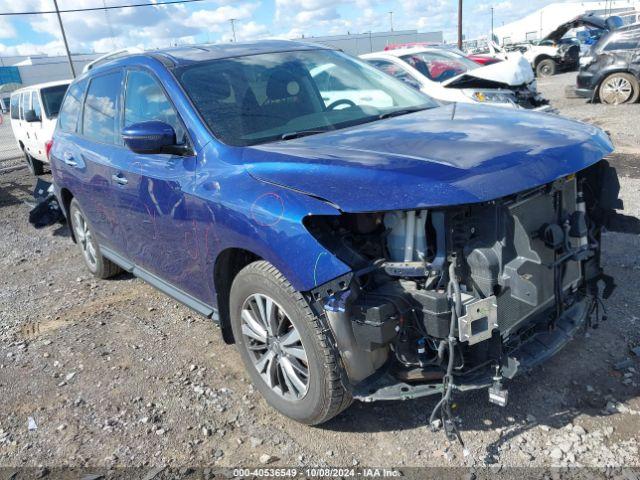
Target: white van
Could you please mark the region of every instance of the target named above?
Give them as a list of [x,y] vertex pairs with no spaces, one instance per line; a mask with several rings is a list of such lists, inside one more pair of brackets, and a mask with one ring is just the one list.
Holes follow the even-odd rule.
[[43,164],[49,162],[48,153],[59,110],[64,96],[71,80],[65,80],[34,85],[13,91],[10,100],[10,113],[12,130],[19,147],[24,153],[27,164],[32,174],[39,175],[43,173]]

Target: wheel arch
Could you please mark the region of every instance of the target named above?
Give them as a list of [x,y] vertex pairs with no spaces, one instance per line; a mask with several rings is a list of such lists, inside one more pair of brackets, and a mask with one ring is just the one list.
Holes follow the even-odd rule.
[[62,205],[63,213],[67,219],[67,222],[69,229],[71,237],[74,243],[76,243],[75,235],[71,226],[69,218],[69,211],[71,202],[74,197],[70,190],[64,187],[60,189],[60,200]]
[[549,59],[555,62],[555,59],[551,56],[547,54],[543,53],[535,57],[534,62],[534,68],[536,68],[541,61]]
[[262,260],[260,256],[253,252],[242,248],[232,247],[224,250],[218,254],[215,261],[213,274],[219,318],[223,340],[228,344],[236,343],[231,328],[230,317],[229,298],[232,284],[238,273],[246,266],[255,261]]

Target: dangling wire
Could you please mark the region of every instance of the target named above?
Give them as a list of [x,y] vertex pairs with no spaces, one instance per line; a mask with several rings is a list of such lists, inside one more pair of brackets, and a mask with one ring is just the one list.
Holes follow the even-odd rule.
[[449,267],[449,281],[447,289],[447,294],[450,300],[451,310],[451,318],[449,335],[446,341],[442,339],[439,349],[440,353],[445,347],[448,351],[448,358],[447,371],[443,378],[443,393],[442,397],[433,410],[430,417],[430,425],[435,426],[436,417],[439,415],[446,434],[449,440],[457,438],[464,449],[464,443],[458,430],[454,416],[451,410],[451,399],[453,387],[453,371],[455,359],[455,345],[457,342],[455,335],[455,329],[458,317],[462,314],[462,308],[460,287],[455,276],[455,271],[456,261],[454,256]]

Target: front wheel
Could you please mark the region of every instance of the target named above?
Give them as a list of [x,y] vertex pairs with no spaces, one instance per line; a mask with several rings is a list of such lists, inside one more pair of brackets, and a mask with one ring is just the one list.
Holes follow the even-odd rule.
[[339,359],[331,346],[331,340],[301,294],[297,292],[274,266],[264,261],[258,261],[250,264],[239,272],[232,285],[230,296],[231,323],[235,341],[244,364],[254,384],[270,405],[281,413],[299,422],[312,425],[323,423],[335,416],[348,407],[352,401],[350,393],[342,384],[342,367]]
[[612,74],[605,78],[602,82],[599,89],[599,97],[602,102],[606,104],[612,104],[635,103],[638,99],[640,92],[638,80],[631,74],[621,72]]
[[556,71],[556,64],[554,60],[550,59],[544,59],[539,62],[536,67],[536,73],[538,77],[549,77],[554,75]]

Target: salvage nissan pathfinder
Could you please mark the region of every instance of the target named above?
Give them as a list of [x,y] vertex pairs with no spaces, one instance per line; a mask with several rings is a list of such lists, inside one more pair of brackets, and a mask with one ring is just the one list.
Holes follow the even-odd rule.
[[455,393],[487,387],[492,403],[507,403],[507,380],[558,352],[580,328],[598,320],[598,307],[613,284],[600,268],[601,231],[611,208],[618,207],[616,175],[604,158],[613,150],[607,134],[593,126],[548,114],[455,103],[442,106],[398,80],[337,50],[303,43],[266,41],[258,43],[193,46],[128,55],[93,67],[73,82],[65,97],[50,153],[56,192],[89,271],[104,279],[125,269],[220,324],[224,341],[236,344],[251,379],[271,406],[301,423],[320,424],[340,413],[355,399],[370,401],[441,395],[431,419],[453,431],[450,404]]

